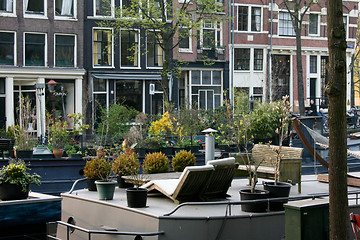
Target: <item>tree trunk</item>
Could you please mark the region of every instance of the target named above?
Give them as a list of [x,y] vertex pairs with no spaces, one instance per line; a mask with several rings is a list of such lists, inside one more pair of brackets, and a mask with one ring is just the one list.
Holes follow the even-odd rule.
[[329,191],[330,195],[329,206],[330,228],[330,239],[335,239],[340,240],[349,239],[348,233],[349,229],[348,200],[347,191],[347,167],[346,116],[346,42],[341,0],[329,0],[327,11],[327,27],[329,55],[329,82],[326,90],[329,100],[329,127],[330,131],[329,140]]
[[297,28],[296,33],[296,46],[297,44],[296,51],[297,73],[298,93],[299,111],[301,115],[305,115],[304,94],[303,74],[302,58],[301,37],[301,28]]

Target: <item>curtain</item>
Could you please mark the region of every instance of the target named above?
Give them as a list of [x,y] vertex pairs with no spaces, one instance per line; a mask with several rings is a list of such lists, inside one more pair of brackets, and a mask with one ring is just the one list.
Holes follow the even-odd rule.
[[256,31],[260,31],[261,29],[261,9],[259,8],[255,8],[255,17]]
[[24,7],[25,11],[28,11],[28,1],[30,0],[24,0]]
[[72,14],[73,0],[63,0],[62,2],[62,6],[61,15],[64,15],[71,16]]
[[6,3],[6,11],[9,12],[13,12],[13,0],[7,0]]

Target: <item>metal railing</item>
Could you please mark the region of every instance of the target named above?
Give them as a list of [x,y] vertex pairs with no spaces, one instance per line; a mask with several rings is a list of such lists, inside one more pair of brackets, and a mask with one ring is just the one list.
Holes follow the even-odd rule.
[[[152,232],[129,232],[111,231],[91,230],[84,228],[68,223],[60,221],[57,221],[56,224],[58,224],[62,225],[66,227],[66,240],[70,240],[70,235],[76,231],[79,231],[87,234],[88,238],[86,239],[91,240],[93,235],[108,235],[129,236],[134,236],[134,240],[140,240],[144,239],[141,237],[146,236],[156,236],[165,234],[165,232],[164,231]],[[62,240],[58,238],[47,234],[48,239],[60,240]],[[54,222],[50,223],[47,224],[54,224]]]
[[[188,202],[180,204],[176,207],[170,212],[163,215],[164,216],[170,216],[176,212],[180,209],[186,206],[200,206],[221,205],[226,205],[227,212],[228,216],[232,215],[231,207],[235,205],[239,205],[260,202],[267,202],[267,209],[269,213],[270,203],[271,202],[276,202],[283,201],[283,202],[300,200],[311,199],[315,200],[314,199],[327,197],[329,196],[328,192],[323,194],[313,194],[304,196],[294,197],[290,197],[272,198],[253,200],[231,201],[206,202]],[[357,191],[350,191],[349,190],[348,195],[355,195],[355,197],[353,198],[347,198],[350,200],[356,200],[356,205],[359,204],[359,198],[360,190]]]

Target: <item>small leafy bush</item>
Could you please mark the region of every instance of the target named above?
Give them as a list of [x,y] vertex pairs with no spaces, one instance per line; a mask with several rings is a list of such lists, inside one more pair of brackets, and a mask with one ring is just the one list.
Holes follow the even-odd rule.
[[163,153],[159,152],[154,152],[156,153],[150,153],[146,154],[143,165],[142,166],[144,171],[149,174],[152,173],[164,173],[169,171],[169,160]]
[[179,152],[177,152],[172,160],[172,164],[173,170],[179,172],[183,171],[186,166],[194,166],[196,163],[196,159],[195,155],[190,151],[182,150]]
[[97,157],[87,161],[84,170],[84,176],[88,178],[93,178],[97,179],[97,178],[105,181],[109,180],[112,170],[112,165],[111,161],[107,160],[108,159],[102,158]]
[[131,149],[126,149],[126,150],[118,155],[114,160],[112,164],[112,169],[115,175],[123,176],[130,175],[135,175],[139,172],[140,168],[140,164],[139,162],[138,155]]
[[41,184],[39,175],[35,173],[31,174],[26,171],[31,169],[26,167],[25,162],[21,160],[10,160],[8,165],[7,166],[3,166],[0,170],[0,183],[4,183],[7,182],[11,184],[21,185],[20,186],[22,187],[22,192],[26,192],[29,184],[33,183],[37,185]]

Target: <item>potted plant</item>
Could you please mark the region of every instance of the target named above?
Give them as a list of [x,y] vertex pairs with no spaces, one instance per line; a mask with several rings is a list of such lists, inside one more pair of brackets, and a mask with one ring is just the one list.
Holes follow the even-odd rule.
[[[286,133],[288,129],[289,121],[291,106],[288,100],[288,96],[284,96],[282,101],[277,103],[276,109],[278,112],[279,118],[279,122],[281,123],[280,127],[275,130],[275,133],[279,135],[279,146],[274,147],[269,144],[268,145],[276,154],[276,158],[274,162],[275,173],[274,182],[264,182],[264,189],[269,191],[269,197],[274,198],[289,197],[290,190],[291,184],[283,182],[280,182],[280,177],[282,153],[281,152],[284,141],[287,137]],[[270,201],[270,210],[279,211],[284,210],[283,203],[288,202],[285,200],[280,200],[276,201]]]
[[104,176],[108,173],[106,172],[108,169],[102,167],[101,164],[102,166],[104,159],[102,158],[96,157],[89,160],[87,160],[84,169],[84,175],[87,179],[87,184],[89,192],[90,191],[97,191],[97,189],[95,183],[96,180],[100,180],[102,175],[103,176]]
[[48,138],[55,158],[60,158],[62,157],[64,148],[67,143],[69,143],[69,132],[67,131],[68,125],[67,121],[62,121],[58,119],[54,123],[52,119],[51,121],[50,119],[51,125],[49,128],[49,136]]
[[26,166],[24,161],[20,160],[10,160],[8,166],[3,166],[0,170],[0,199],[4,201],[7,200],[11,200],[26,199],[28,196],[31,182],[40,186],[40,176],[35,173],[31,174],[27,171],[30,170]]
[[31,136],[25,128],[22,128],[18,125],[16,125],[11,127],[12,131],[14,132],[15,140],[15,146],[14,146],[16,157],[20,159],[32,158],[33,154],[33,147],[35,142],[31,137]]
[[173,171],[180,172],[182,172],[185,168],[187,166],[195,166],[196,162],[196,158],[194,154],[189,151],[183,150],[181,151],[176,153],[172,160],[172,167]]
[[118,176],[118,186],[121,188],[126,188],[131,187],[134,185],[125,182],[122,176],[125,176],[134,175],[138,173],[140,169],[140,163],[138,157],[138,156],[134,151],[133,149],[125,149],[125,151],[121,152],[116,152],[114,156],[114,159],[112,165],[112,170],[114,174]]
[[96,168],[95,170],[96,174],[100,179],[95,181],[95,182],[99,197],[99,200],[111,200],[113,199],[116,183],[117,182],[111,179],[113,178],[110,178],[112,171],[112,164],[110,160],[103,158],[96,158]]
[[[260,166],[261,162],[253,168],[252,165],[250,154],[248,149],[246,148],[243,154],[239,152],[238,155],[241,161],[243,161],[246,166],[249,182],[249,188],[239,190],[241,200],[251,200],[264,199],[268,198],[268,191],[264,190],[256,189],[256,185],[258,181],[257,174],[257,170]],[[234,121],[234,125],[237,132],[236,135],[238,139],[237,142],[243,142],[248,143],[251,136],[248,132],[250,123],[248,116],[244,114],[241,118]],[[253,203],[246,203],[241,205],[242,211],[249,212],[265,212],[267,208],[267,202],[255,202]]]
[[139,208],[146,207],[147,197],[147,195],[148,189],[139,187],[147,180],[147,176],[143,174],[140,174],[133,172],[133,174],[131,177],[131,181],[134,185],[134,187],[128,188],[126,189],[127,201],[128,206],[132,208]]
[[152,173],[164,173],[169,171],[169,160],[163,153],[159,152],[154,152],[156,153],[150,153],[146,154],[142,167],[145,173],[151,174]]
[[80,159],[82,158],[82,151],[81,153],[80,148],[79,146],[75,144],[73,145],[67,144],[66,146],[65,144],[65,149],[64,149],[69,158]]

